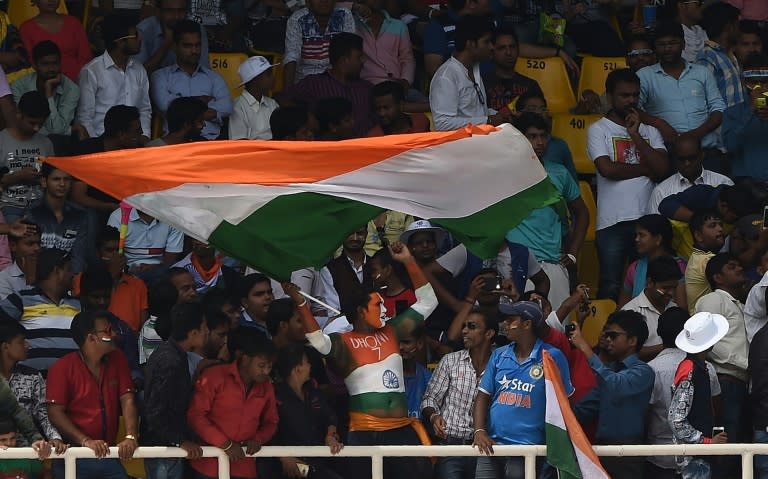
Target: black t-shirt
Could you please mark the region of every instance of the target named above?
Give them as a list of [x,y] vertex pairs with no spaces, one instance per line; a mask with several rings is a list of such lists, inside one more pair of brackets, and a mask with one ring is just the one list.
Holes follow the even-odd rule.
[[495,70],[482,75],[489,107],[498,111],[520,96],[531,91],[541,92],[541,88],[535,80],[517,73],[511,78],[500,78],[496,75]]

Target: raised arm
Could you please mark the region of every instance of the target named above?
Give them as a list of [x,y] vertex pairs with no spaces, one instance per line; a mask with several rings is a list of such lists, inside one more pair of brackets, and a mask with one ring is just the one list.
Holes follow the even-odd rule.
[[413,326],[422,322],[435,310],[438,304],[437,298],[431,285],[419,266],[415,261],[407,247],[402,243],[398,241],[388,246],[392,256],[397,261],[403,263],[408,273],[415,292],[416,302],[403,312],[387,322],[396,328],[404,327],[408,323],[413,323]]
[[330,354],[332,348],[332,344],[330,336],[324,333],[315,319],[309,307],[307,299],[301,294],[299,289],[295,284],[286,282],[282,284],[283,290],[296,304],[300,314],[300,318],[306,330],[306,336],[310,344],[319,352],[325,356]]

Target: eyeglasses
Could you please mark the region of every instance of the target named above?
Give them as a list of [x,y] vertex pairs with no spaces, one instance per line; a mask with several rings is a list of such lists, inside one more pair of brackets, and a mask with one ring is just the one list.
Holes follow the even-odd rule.
[[616,340],[619,336],[623,335],[627,335],[627,333],[625,332],[613,331],[605,331],[601,333],[602,338],[607,339],[612,341]]
[[478,97],[479,102],[483,105],[487,104],[486,103],[485,98],[479,86],[476,82],[473,81],[473,85],[475,90]]
[[116,42],[121,40],[132,39],[138,38],[138,34],[134,34],[132,35],[128,35],[121,37],[118,38],[114,40]]
[[475,330],[478,328],[478,324],[473,322],[466,322],[462,324],[462,329],[467,328],[465,329],[471,330]]
[[694,4],[692,5],[702,6],[703,4],[703,0],[690,0],[686,1],[680,2],[680,4]]
[[630,57],[649,56],[653,54],[653,50],[649,49],[636,49],[628,52],[626,56]]

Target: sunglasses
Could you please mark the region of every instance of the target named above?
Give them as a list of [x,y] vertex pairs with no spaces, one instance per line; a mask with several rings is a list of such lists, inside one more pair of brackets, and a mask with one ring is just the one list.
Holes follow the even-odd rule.
[[466,322],[462,324],[462,329],[467,328],[465,329],[471,330],[475,330],[478,328],[478,324],[473,322]]
[[609,340],[613,341],[617,339],[618,337],[623,335],[627,335],[627,333],[625,332],[611,331],[606,331],[602,332],[602,337]]
[[636,50],[632,50],[626,54],[630,57],[649,56],[653,54],[653,50],[649,49],[634,49]]

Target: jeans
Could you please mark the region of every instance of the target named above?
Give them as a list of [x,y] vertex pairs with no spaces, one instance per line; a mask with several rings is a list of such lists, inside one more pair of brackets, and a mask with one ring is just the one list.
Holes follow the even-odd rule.
[[[721,388],[721,424],[716,424],[724,427],[728,437],[728,443],[743,443],[749,440],[750,419],[748,413],[750,409],[747,402],[748,397],[747,384],[727,375],[718,375]],[[712,460],[715,471],[714,476],[720,478],[741,477],[741,462],[738,457],[728,456],[718,456]]]
[[635,221],[624,221],[600,230],[596,231],[596,243],[600,269],[599,273],[598,298],[603,299],[609,298],[616,301],[622,284],[622,275],[626,262],[636,256],[635,243]]
[[185,464],[184,459],[178,458],[158,458],[148,459],[150,458],[144,460],[145,467],[148,479],[184,479]]
[[[127,479],[128,477],[124,468],[118,459],[78,459],[76,462],[76,479]],[[55,479],[65,479],[64,468],[64,460],[55,460],[53,463],[53,471]]]
[[[768,479],[768,455],[755,455],[755,467],[757,474],[757,479]],[[754,443],[768,443],[768,433],[764,430],[754,430]]]
[[711,469],[709,463],[700,458],[694,458],[684,467],[681,474],[683,479],[711,479]]
[[[481,456],[477,458],[477,466],[475,472],[475,479],[525,479],[525,458],[521,457],[487,456]],[[544,457],[537,457],[536,462],[537,478],[542,479],[553,477],[554,469],[549,467],[546,472],[542,470],[544,463]]]
[[[349,431],[347,442],[349,446],[362,445],[419,445],[420,441],[414,429],[410,425],[386,431]],[[425,478],[432,477],[432,463],[425,457],[402,457],[398,458],[384,458],[384,479]],[[371,471],[370,459],[363,459],[349,462],[354,464],[351,468],[355,473],[347,476],[359,479],[370,477]]]
[[476,457],[439,457],[437,464],[437,477],[440,479],[473,479],[475,474],[477,459]]

